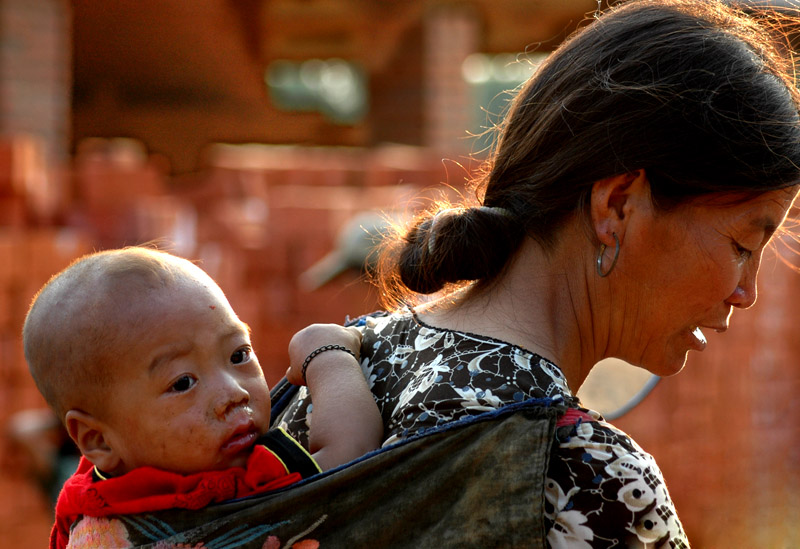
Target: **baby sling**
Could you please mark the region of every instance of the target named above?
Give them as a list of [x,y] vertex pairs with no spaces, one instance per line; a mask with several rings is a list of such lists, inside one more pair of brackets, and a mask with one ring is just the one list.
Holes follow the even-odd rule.
[[[115,517],[126,529],[132,547],[225,549],[332,548],[380,547],[386,548],[457,547],[545,547],[544,514],[544,482],[557,419],[565,413],[562,405],[546,398],[512,404],[503,408],[458,420],[369,454],[350,463],[275,492],[214,505],[198,511],[174,510]],[[273,418],[277,417],[298,390],[283,380],[273,390]]]

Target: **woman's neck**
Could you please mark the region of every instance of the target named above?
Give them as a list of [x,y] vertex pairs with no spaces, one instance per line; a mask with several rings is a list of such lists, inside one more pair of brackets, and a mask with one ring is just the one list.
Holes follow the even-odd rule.
[[555,250],[547,252],[532,239],[527,239],[503,275],[486,289],[472,288],[431,305],[418,308],[417,312],[422,320],[434,326],[490,336],[517,345],[552,361],[562,370],[572,391],[576,392],[595,363],[602,358],[595,348],[595,343],[598,339],[592,317],[591,296],[595,293],[592,280],[591,260],[580,256],[587,252],[586,239],[583,235],[583,247],[572,245],[572,239],[562,238]]

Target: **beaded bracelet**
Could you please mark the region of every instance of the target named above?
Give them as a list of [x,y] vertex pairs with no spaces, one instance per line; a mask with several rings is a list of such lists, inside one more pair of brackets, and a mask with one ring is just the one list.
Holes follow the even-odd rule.
[[329,344],[320,347],[311,352],[304,361],[301,368],[301,374],[305,383],[307,383],[306,376],[306,371],[309,364],[316,356],[326,351],[335,350],[340,350],[349,353],[356,360],[356,356],[353,351],[342,345],[334,344]]

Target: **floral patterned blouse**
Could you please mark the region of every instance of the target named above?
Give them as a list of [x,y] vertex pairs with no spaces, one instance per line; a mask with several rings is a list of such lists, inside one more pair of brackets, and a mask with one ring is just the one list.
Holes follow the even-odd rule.
[[[557,429],[546,478],[545,529],[550,547],[572,549],[625,547],[688,548],[689,544],[655,460],[623,432],[604,421],[598,413],[583,408],[572,394],[560,369],[549,360],[514,345],[492,338],[427,326],[409,311],[392,314],[380,313],[363,318],[362,365],[384,420],[386,445],[469,414],[478,414],[511,403],[536,398],[563,399],[569,406],[578,410],[573,421],[561,421]],[[312,408],[305,388],[301,388],[298,399],[284,413],[278,424],[307,445],[306,431],[312,419]]]

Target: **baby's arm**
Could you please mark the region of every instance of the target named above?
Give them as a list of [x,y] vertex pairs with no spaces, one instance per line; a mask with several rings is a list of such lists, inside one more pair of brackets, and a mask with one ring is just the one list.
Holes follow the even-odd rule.
[[[292,339],[289,346],[290,365],[286,378],[292,383],[298,385],[306,384],[312,397],[313,409],[309,437],[309,450],[322,469],[327,470],[352,460],[380,446],[383,436],[383,421],[357,359],[359,355],[361,335],[357,328],[346,328],[333,324],[314,324],[300,331]],[[304,381],[302,367],[308,356],[321,347],[332,344],[344,346],[354,353],[355,357],[342,350],[337,349],[318,352],[306,365]]]

